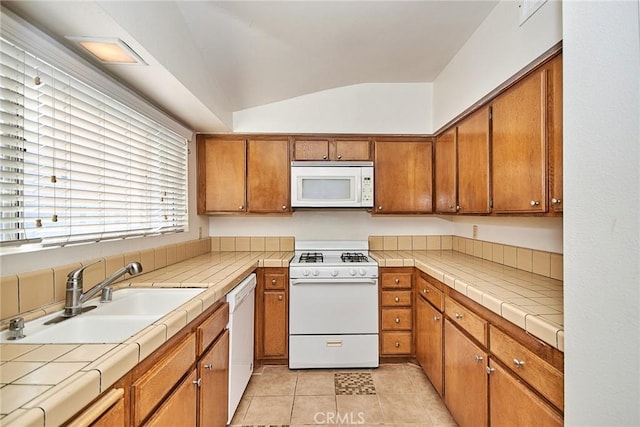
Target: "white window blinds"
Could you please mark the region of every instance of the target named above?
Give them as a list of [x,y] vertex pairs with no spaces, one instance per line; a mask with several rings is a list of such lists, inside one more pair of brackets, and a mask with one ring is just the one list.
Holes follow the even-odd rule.
[[186,140],[160,124],[151,120],[3,39],[0,39],[0,98],[1,106],[0,179],[1,201],[0,236],[2,242],[22,243],[37,240],[45,244],[62,245],[66,243],[181,231],[187,229],[187,149]]

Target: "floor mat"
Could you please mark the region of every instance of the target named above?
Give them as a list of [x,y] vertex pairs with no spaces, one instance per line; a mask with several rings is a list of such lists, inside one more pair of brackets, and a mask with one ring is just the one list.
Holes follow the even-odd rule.
[[375,395],[376,392],[371,374],[358,372],[359,373],[335,373],[335,395]]

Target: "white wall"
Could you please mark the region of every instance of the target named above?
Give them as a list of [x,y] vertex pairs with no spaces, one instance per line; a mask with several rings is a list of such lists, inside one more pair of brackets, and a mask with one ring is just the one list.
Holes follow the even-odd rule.
[[518,1],[503,0],[493,10],[472,36],[434,81],[433,102],[433,123],[435,131],[496,88],[562,39],[561,2],[557,0],[549,0],[530,18],[520,27]]
[[634,1],[565,1],[563,6],[564,124],[564,213],[565,353],[566,426],[640,426],[640,285],[639,281],[640,191],[640,2]]
[[327,90],[233,113],[234,132],[326,133],[354,133],[413,134],[430,133],[432,126],[431,121],[432,87],[431,83],[366,83]]
[[189,143],[188,169],[189,225],[189,231],[184,233],[171,234],[163,236],[140,238],[77,245],[61,248],[51,248],[34,252],[10,253],[4,253],[0,258],[0,276],[16,274],[87,260],[141,250],[197,239],[201,227],[203,236],[208,236],[209,218],[198,216],[196,206],[196,161],[195,137]]

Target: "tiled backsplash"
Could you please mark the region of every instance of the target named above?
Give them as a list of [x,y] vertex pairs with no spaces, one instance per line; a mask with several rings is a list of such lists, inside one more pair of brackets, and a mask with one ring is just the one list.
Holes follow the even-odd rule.
[[17,315],[21,315],[28,319],[41,316],[44,312],[58,310],[61,302],[65,300],[65,287],[68,273],[74,269],[101,260],[101,263],[87,269],[84,273],[85,290],[104,279],[128,263],[134,261],[139,261],[146,273],[211,251],[211,239],[205,238],[166,246],[97,259],[86,260],[76,263],[15,275],[0,277],[0,320],[4,321]]
[[287,237],[270,236],[266,237],[211,237],[211,252],[237,251],[241,252],[252,251],[264,251],[268,252],[277,251],[294,251],[294,237]]
[[561,254],[536,250],[455,236],[445,235],[441,236],[369,236],[369,250],[405,251],[420,250],[452,250],[522,270],[559,280],[563,280],[563,255]]

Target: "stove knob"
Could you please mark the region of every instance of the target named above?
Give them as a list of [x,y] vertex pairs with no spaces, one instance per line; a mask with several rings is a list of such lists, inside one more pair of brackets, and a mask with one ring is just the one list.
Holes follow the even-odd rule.
[[303,275],[306,276],[304,277],[309,276],[310,272],[308,269],[303,269]]
[[313,272],[313,276],[317,276],[319,275],[319,271],[316,269],[314,269]]
[[338,274],[338,270],[335,269],[331,271],[331,275],[334,277],[336,277]]
[[350,275],[352,276],[356,276],[357,273],[355,269],[354,270],[353,268],[349,270]]
[[360,268],[359,270],[359,274],[362,276],[365,276],[366,272],[364,268]]

